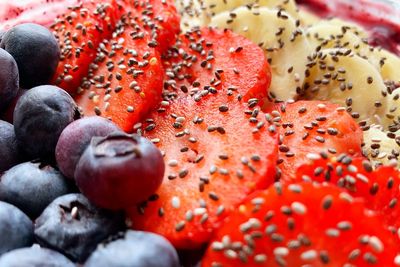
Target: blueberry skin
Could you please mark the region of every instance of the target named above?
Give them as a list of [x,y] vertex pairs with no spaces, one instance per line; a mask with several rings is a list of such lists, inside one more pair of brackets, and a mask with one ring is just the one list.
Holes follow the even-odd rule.
[[100,245],[92,254],[84,265],[84,267],[155,267],[179,267],[180,265],[177,253],[173,246],[163,237],[159,235],[147,232],[128,230],[122,238],[104,245]]
[[13,125],[7,122],[0,120],[0,175],[5,171],[9,169],[19,163],[19,155],[17,142],[15,134]]
[[82,194],[69,194],[60,197],[55,200],[49,205],[35,222],[35,237],[40,245],[57,250],[74,261],[84,262],[87,258],[95,249],[97,245],[108,237],[124,229],[125,229],[124,214],[111,212],[93,206]]
[[35,245],[29,248],[25,248],[14,250],[3,255],[0,259],[0,267],[75,267],[75,265],[67,258],[61,254],[55,251],[37,246]]
[[16,26],[7,31],[1,40],[0,47],[9,52],[14,58],[17,63],[20,77],[20,83],[21,87],[27,89],[41,85],[48,84],[55,72],[60,58],[60,49],[57,41],[54,35],[46,28],[40,25],[32,23],[24,23]]
[[34,237],[33,232],[33,224],[31,220],[20,210],[16,207],[10,204],[0,201],[0,236],[1,240],[0,245],[0,255],[12,250],[19,248],[26,247],[32,245]]
[[12,101],[17,95],[19,90],[19,74],[17,64],[13,57],[9,53],[3,49],[0,49],[0,110],[3,111],[7,108]]
[[59,137],[64,128],[75,119],[79,119],[80,115],[78,108],[70,95],[63,90],[55,86],[46,85],[36,87],[29,90],[18,100],[14,113],[14,126],[18,144],[28,160],[39,158],[47,159],[48,158],[53,159],[56,145]]
[[69,185],[66,180],[59,171],[49,165],[44,165],[40,163],[29,162],[25,162],[14,167],[7,171],[0,179],[0,200],[14,205],[20,209],[32,218],[38,217],[42,212],[52,201],[58,197],[69,193],[70,191]]
[[121,129],[109,120],[98,116],[93,116],[80,119],[73,122],[65,128],[61,134],[56,147],[56,157],[57,163],[62,173],[67,177],[73,179],[76,167],[81,156],[90,143],[91,139],[96,136],[101,137],[106,136],[112,132],[121,131]]

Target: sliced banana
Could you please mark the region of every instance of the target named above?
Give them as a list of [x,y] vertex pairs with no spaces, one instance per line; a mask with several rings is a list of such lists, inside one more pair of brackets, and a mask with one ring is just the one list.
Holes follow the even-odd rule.
[[395,129],[399,128],[400,130],[400,88],[394,89],[395,90],[390,89],[390,86],[388,86],[388,92],[387,96],[388,100],[388,111],[383,120],[382,119],[382,123],[385,128],[386,129],[390,129],[394,127]]
[[308,63],[307,76],[304,86],[304,95],[307,99],[328,100],[347,108],[352,113],[353,117],[359,120],[365,120],[368,124],[376,123],[380,124],[382,118],[387,111],[387,98],[382,95],[386,88],[380,74],[376,68],[365,59],[352,53],[350,49],[326,49],[312,55],[312,60]]
[[248,6],[252,8],[263,7],[282,9],[297,19],[298,16],[297,7],[294,0],[175,0],[176,5],[181,16],[181,27],[184,32],[191,28],[197,26],[205,26],[209,24],[213,16],[226,11],[230,11],[241,6]]
[[307,9],[300,8],[298,12],[298,16],[301,22],[301,25],[304,27],[310,26],[317,23],[321,20],[321,18],[311,12],[306,10]]
[[380,127],[371,127],[368,131],[364,131],[364,140],[363,151],[366,156],[373,162],[378,165],[384,164],[387,165],[392,165],[400,167],[399,154],[400,156],[400,132],[394,133],[385,132],[380,129]]
[[368,32],[362,27],[358,24],[347,21],[342,20],[338,18],[335,18],[327,20],[324,21],[328,24],[335,25],[342,27],[344,27],[348,29],[358,36],[362,38],[368,38],[369,36]]
[[281,9],[285,11],[293,17],[296,18],[298,17],[298,13],[296,4],[294,0],[203,0],[204,5],[208,13],[211,13],[212,16],[221,13],[225,11],[230,11],[241,6],[265,7],[272,8]]
[[394,54],[386,50],[382,49],[376,49],[371,53],[370,57],[375,57],[376,59],[375,61],[379,62],[380,70],[382,76],[385,81],[393,81],[397,83],[400,83],[400,58]]
[[310,27],[306,30],[306,34],[313,49],[339,48],[343,48],[350,49],[355,53],[363,57],[367,58],[370,52],[370,48],[366,41],[364,40],[348,27],[342,26],[335,24],[331,24],[326,21],[322,21]]
[[305,35],[299,27],[298,22],[287,13],[280,10],[265,8],[250,9],[246,7],[240,7],[230,12],[223,12],[213,17],[211,21],[210,25],[220,28],[227,28],[246,37],[254,42],[264,49],[271,66],[272,74],[272,82],[270,90],[271,96],[279,100],[284,100],[295,99],[305,79],[306,62],[307,58],[311,51],[309,44]]

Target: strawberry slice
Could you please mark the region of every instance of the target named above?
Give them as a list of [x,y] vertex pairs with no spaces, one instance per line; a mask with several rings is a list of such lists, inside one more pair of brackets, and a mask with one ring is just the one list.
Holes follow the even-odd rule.
[[225,224],[217,231],[202,261],[202,266],[332,266],[400,266],[400,258],[397,254],[400,248],[395,236],[381,225],[381,217],[368,211],[361,199],[352,197],[335,186],[331,185],[318,185],[310,183],[304,183],[281,186],[279,183],[265,191],[255,193],[225,220]]
[[228,30],[223,31],[210,28],[205,28],[201,29],[194,29],[180,36],[176,46],[163,55],[163,63],[166,70],[166,80],[163,88],[168,91],[168,95],[173,97],[180,94],[190,93],[197,100],[207,95],[204,89],[213,92],[222,88],[229,94],[238,93],[237,97],[246,101],[252,98],[256,98],[260,100],[267,96],[267,91],[271,82],[271,74],[270,67],[262,50],[247,39]]
[[167,51],[169,47],[175,44],[176,38],[180,31],[180,18],[173,0],[118,0],[122,3],[126,10],[132,12],[132,16],[140,18],[143,24],[145,29],[149,32],[153,39],[150,44],[155,47],[162,54]]
[[361,129],[354,119],[342,108],[338,105],[327,102],[317,101],[298,101],[298,102],[287,104],[281,104],[278,108],[269,112],[270,121],[275,121],[280,127],[280,141],[279,151],[280,158],[278,162],[281,173],[282,180],[289,180],[294,177],[298,167],[305,163],[316,154],[322,153],[330,157],[341,153],[345,153],[353,155],[361,155],[361,148],[363,136]]
[[369,161],[363,158],[352,158],[344,154],[326,160],[322,157],[300,167],[297,172],[296,181],[299,181],[330,182],[346,189],[348,193],[355,197],[363,197],[366,201],[366,206],[375,212],[383,214],[387,225],[396,233],[400,225],[400,205],[397,203],[400,198],[400,172],[393,167],[387,166],[381,166],[374,170]]
[[60,62],[52,82],[70,93],[75,94],[82,80],[88,73],[89,67],[96,57],[98,48],[103,39],[110,38],[121,15],[123,10],[114,0],[107,0],[100,2],[87,0],[78,5],[71,8],[69,12],[58,18],[51,28],[58,40],[61,50]]
[[[166,171],[163,183],[155,196],[151,197],[149,201],[129,211],[129,216],[133,228],[159,233],[171,241],[176,247],[186,249],[200,247],[209,240],[214,229],[221,225],[223,218],[239,204],[249,193],[261,188],[265,188],[274,182],[275,164],[277,157],[277,137],[274,127],[265,121],[265,117],[257,105],[258,100],[254,98],[247,101],[241,100],[243,96],[257,95],[253,91],[263,91],[263,95],[267,94],[269,75],[268,65],[261,49],[247,40],[233,33],[214,30],[205,29],[188,35],[182,39],[189,43],[189,36],[193,37],[185,51],[181,46],[177,51],[184,59],[181,63],[188,70],[199,70],[203,55],[215,55],[208,60],[211,65],[209,70],[194,71],[195,75],[193,84],[187,86],[187,92],[193,92],[193,96],[176,91],[170,86],[164,91],[165,98],[160,107],[150,118],[137,126],[144,136],[152,140],[165,153]],[[167,70],[167,74],[173,82],[180,82],[178,76]],[[234,74],[231,66],[236,66],[241,73]],[[243,47],[238,51],[230,52],[232,48]]]
[[78,105],[82,108],[85,115],[100,115],[111,120],[125,131],[130,132],[133,130],[133,125],[141,119],[153,108],[158,104],[161,97],[161,93],[164,74],[159,53],[153,48],[148,45],[150,38],[148,32],[145,31],[141,23],[137,22],[128,14],[121,20],[115,33],[114,38],[109,41],[104,41],[101,46],[101,51],[96,59],[96,63],[89,71],[89,75],[90,79],[84,79],[82,85],[83,91],[76,99]]

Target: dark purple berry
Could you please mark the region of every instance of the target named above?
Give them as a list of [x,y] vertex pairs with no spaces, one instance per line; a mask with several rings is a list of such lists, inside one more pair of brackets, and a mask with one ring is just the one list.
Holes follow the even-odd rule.
[[41,85],[48,84],[55,72],[60,58],[60,49],[57,41],[54,35],[46,28],[40,25],[32,23],[26,23],[17,25],[6,32],[1,41],[0,46],[12,55],[17,63],[19,71],[21,87],[27,89]]
[[36,239],[42,246],[49,247],[58,251],[75,261],[82,262],[91,254],[99,243],[103,241],[108,237],[115,234],[125,228],[124,218],[123,214],[100,209],[91,204],[82,194],[69,194],[60,197],[55,200],[49,205],[35,222],[35,235]]
[[114,123],[104,118],[97,116],[93,116],[91,117],[86,117],[75,121],[66,127],[61,134],[56,147],[56,157],[57,163],[62,173],[69,178],[73,179],[76,167],[81,156],[89,144],[92,138],[96,136],[101,137],[106,136],[112,132],[121,131]]
[[3,255],[0,259],[0,267],[75,267],[75,265],[67,258],[61,254],[55,251],[34,245],[29,248],[25,248],[14,250]]
[[0,120],[0,174],[17,164],[19,161],[19,156],[17,143],[13,125],[7,122]]
[[95,204],[101,207],[115,210],[127,208],[145,200],[156,191],[162,182],[165,167],[162,155],[158,148],[150,141],[138,135],[134,135],[120,134],[116,133],[103,138],[93,138],[91,143],[85,151],[78,164],[75,173],[75,178],[78,186],[82,193],[86,196]]
[[0,201],[0,255],[12,250],[19,248],[26,247],[32,245],[34,237],[33,234],[33,224],[31,220],[20,210],[16,207],[10,204]]
[[17,95],[19,88],[19,76],[17,64],[13,57],[9,53],[3,49],[0,49],[0,110],[3,111],[7,108],[12,101]]
[[45,85],[28,90],[18,101],[14,113],[14,123],[15,131],[18,143],[23,152],[25,152],[28,159],[43,158],[54,158],[55,149],[59,136],[65,127],[80,116],[76,104],[70,95],[63,90],[55,86]]
[[6,172],[0,179],[0,200],[14,205],[20,209],[32,218],[38,217],[42,212],[52,201],[58,197],[69,193],[70,188],[66,180],[59,171],[50,166],[39,163],[28,162],[17,165]]
[[85,264],[84,267],[155,267],[179,267],[180,265],[177,253],[172,245],[162,236],[147,232],[135,231],[127,231],[122,238],[118,239],[107,244],[101,245],[94,251]]

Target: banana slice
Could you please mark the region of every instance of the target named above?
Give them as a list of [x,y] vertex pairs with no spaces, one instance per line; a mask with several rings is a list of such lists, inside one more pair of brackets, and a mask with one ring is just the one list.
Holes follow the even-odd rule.
[[271,9],[264,7],[254,9],[250,9],[246,7],[240,7],[230,12],[224,12],[217,15],[212,18],[210,25],[220,28],[225,28],[230,29],[246,37],[256,43],[266,51],[266,55],[270,63],[272,72],[272,82],[270,90],[270,96],[278,100],[284,100],[295,99],[305,79],[305,74],[307,57],[311,51],[309,44],[305,35],[298,25],[299,23],[287,13],[280,10]]
[[326,21],[320,21],[320,22],[310,27],[306,30],[306,34],[313,49],[320,48],[318,49],[337,48],[344,48],[349,49],[363,57],[368,57],[370,49],[366,41],[364,40],[348,27],[335,24],[331,24]]
[[393,83],[391,83],[391,85],[387,83],[387,89],[388,107],[388,111],[383,120],[382,121],[383,126],[387,129],[393,129],[395,130],[399,128],[400,130],[400,88],[392,89],[391,88],[391,87],[397,85]]
[[342,20],[338,18],[334,18],[332,19],[326,20],[324,21],[328,24],[335,25],[342,27],[344,27],[348,29],[358,36],[362,38],[368,38],[369,36],[368,32],[362,27],[359,25],[358,24],[347,21]]
[[281,9],[285,11],[293,17],[296,18],[298,17],[298,13],[296,4],[294,0],[203,0],[204,5],[208,13],[210,13],[212,16],[221,13],[225,11],[230,11],[241,6],[265,7],[272,8]]
[[382,118],[387,111],[387,98],[382,95],[386,88],[380,74],[376,68],[365,59],[352,53],[350,49],[326,49],[312,55],[312,59],[307,65],[307,78],[303,88],[304,90],[304,95],[307,99],[328,100],[347,108],[353,115],[353,117],[359,120],[364,120],[368,123],[376,123],[380,124]]
[[[392,165],[400,167],[400,132],[394,133],[385,132],[380,129],[380,127],[371,127],[368,131],[364,131],[364,140],[363,151],[366,156],[373,162],[377,165],[382,165],[380,164],[388,165]],[[388,137],[391,136],[392,138]]]
[[311,12],[303,8],[300,8],[298,12],[298,16],[301,22],[301,25],[304,27],[310,26],[317,23],[321,20],[320,17],[319,17]]
[[386,50],[382,49],[376,49],[371,53],[370,57],[375,57],[376,59],[375,61],[379,62],[380,70],[380,72],[382,76],[385,81],[393,81],[397,83],[400,83],[400,58],[394,54]]
[[298,16],[297,7],[294,0],[174,0],[181,17],[181,27],[184,32],[191,28],[197,26],[205,26],[209,24],[213,16],[226,11],[230,11],[241,6],[247,6],[256,8],[263,7],[282,9],[297,19]]

